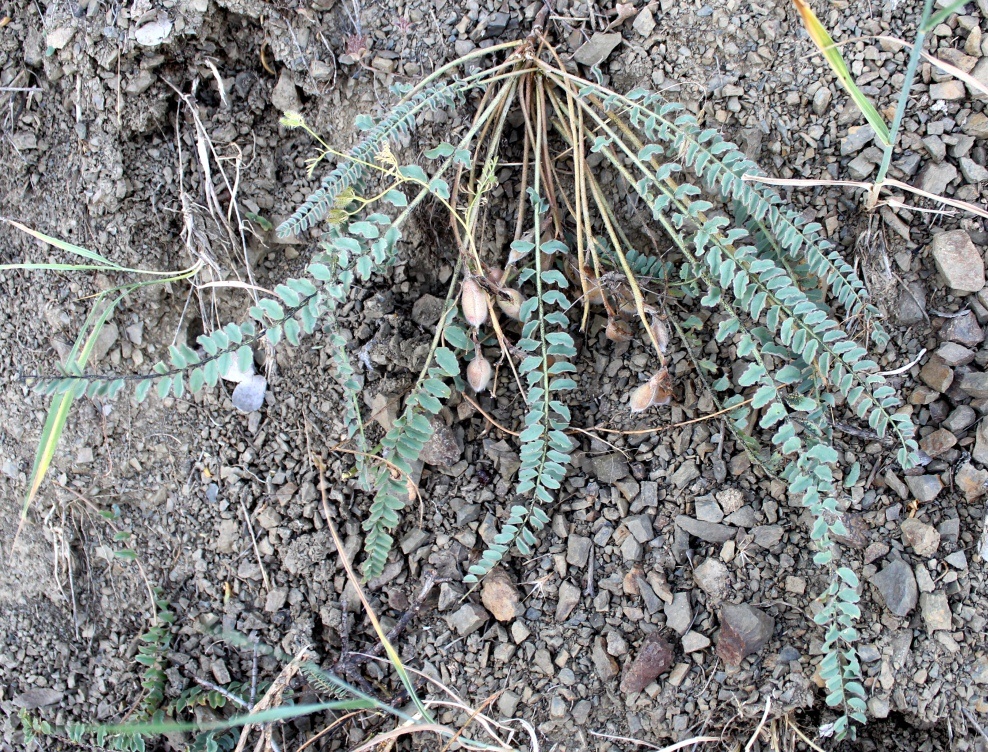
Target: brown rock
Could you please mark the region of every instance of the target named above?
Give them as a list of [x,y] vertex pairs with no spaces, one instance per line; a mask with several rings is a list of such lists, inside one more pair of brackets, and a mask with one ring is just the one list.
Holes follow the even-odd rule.
[[657,633],[653,632],[647,636],[634,660],[626,668],[620,686],[621,691],[626,694],[635,694],[642,691],[645,687],[670,668],[673,661],[673,655],[672,646]]
[[937,267],[951,288],[964,292],[978,292],[985,284],[985,267],[981,254],[965,230],[954,230],[940,233],[934,236],[931,249]]
[[958,385],[961,391],[971,397],[978,399],[983,399],[988,398],[988,374],[980,372],[972,372],[963,374]]
[[903,542],[914,550],[917,555],[923,557],[931,556],[937,551],[940,541],[940,535],[933,526],[922,522],[914,518],[908,518],[901,523],[901,529]]
[[442,467],[450,467],[456,463],[462,455],[463,450],[461,445],[459,444],[453,431],[440,418],[432,418],[434,433],[424,447],[419,458],[425,464]]
[[521,595],[511,577],[506,571],[500,568],[496,568],[485,578],[481,592],[481,599],[484,605],[498,621],[510,621],[523,613],[524,609],[521,602]]
[[957,439],[950,431],[941,428],[924,437],[919,443],[920,449],[931,457],[936,457],[950,449],[957,443]]
[[947,366],[952,367],[956,367],[966,365],[970,363],[974,360],[976,353],[972,350],[959,344],[952,342],[946,342],[941,345],[936,354],[942,359]]
[[938,392],[946,392],[950,387],[953,381],[954,375],[952,369],[946,365],[944,361],[940,356],[935,354],[928,361],[921,370],[919,375],[921,380],[925,383],[932,389]]
[[955,483],[960,490],[964,493],[967,500],[972,501],[985,494],[988,489],[988,471],[976,468],[970,463],[966,463],[955,473]]
[[965,311],[950,319],[940,328],[940,335],[942,339],[952,341],[970,347],[980,346],[984,339],[984,331],[980,326],[975,315],[972,311]]
[[774,619],[760,610],[747,604],[722,606],[720,616],[721,625],[716,654],[728,665],[739,666],[743,658],[762,649],[774,633]]
[[607,652],[605,639],[598,635],[594,640],[591,657],[598,675],[602,681],[608,681],[618,675],[619,671],[618,665],[615,659]]

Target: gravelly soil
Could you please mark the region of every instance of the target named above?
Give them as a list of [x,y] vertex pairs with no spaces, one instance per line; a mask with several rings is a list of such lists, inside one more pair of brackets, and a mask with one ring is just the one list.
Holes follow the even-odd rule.
[[[790,724],[810,735],[830,718],[813,677],[822,636],[810,619],[825,578],[812,564],[806,510],[748,462],[716,420],[660,432],[582,441],[573,475],[534,557],[507,562],[503,594],[467,593],[461,575],[505,513],[518,445],[466,404],[452,400],[447,416],[459,456],[422,474],[423,507],[409,512],[392,565],[368,588],[375,611],[393,620],[409,606],[427,569],[448,578],[399,642],[403,658],[478,703],[501,691],[489,713],[532,721],[546,750],[632,749],[609,734],[661,744],[707,733],[746,743],[771,699],[769,720],[755,749],[807,749]],[[216,629],[255,635],[261,644],[260,675],[271,678],[283,664],[274,655],[310,645],[326,666],[339,655],[345,576],[324,523],[307,445],[326,458],[331,478],[343,478],[352,462],[328,451],[341,437],[340,400],[324,333],[275,354],[266,407],[247,416],[234,411],[228,389],[138,406],[129,399],[78,402],[47,482],[15,545],[14,532],[47,402],[22,385],[21,374],[51,373],[89,311],[85,296],[121,281],[98,275],[15,272],[0,275],[0,384],[4,417],[0,425],[0,704],[3,751],[23,748],[18,709],[36,704],[49,720],[118,720],[134,705],[141,667],[132,660],[151,615],[149,586],[160,586],[178,616],[167,675],[170,697],[190,686],[194,675],[221,683],[251,678],[251,653],[213,637]],[[299,270],[311,248],[308,239],[280,243],[253,216],[276,223],[304,199],[319,178],[306,179],[307,136],[278,126],[279,108],[297,108],[336,145],[350,145],[356,113],[381,111],[394,80],[414,80],[456,54],[525,32],[540,5],[370,2],[357,9],[329,0],[298,7],[235,1],[118,5],[10,4],[0,34],[0,83],[32,92],[2,92],[2,214],[136,268],[181,269],[195,256],[212,258],[221,279],[234,272],[268,287]],[[884,208],[869,222],[852,191],[816,187],[791,196],[826,227],[881,302],[895,336],[878,361],[888,371],[922,359],[893,379],[911,404],[932,460],[913,478],[898,474],[888,447],[851,428],[836,435],[847,462],[862,461],[862,481],[852,489],[846,557],[863,575],[862,657],[872,721],[855,749],[984,749],[988,723],[985,571],[981,552],[988,431],[980,429],[988,395],[964,386],[987,366],[988,291],[952,294],[934,263],[930,241],[944,230],[964,229],[981,256],[988,237],[981,219]],[[647,84],[686,102],[779,177],[867,179],[881,157],[785,2],[675,4],[661,0],[617,26],[624,40],[603,66],[614,89]],[[375,288],[361,291],[341,312],[347,336],[365,364],[368,408],[398,400],[432,334],[412,308],[424,295],[444,296],[452,265],[445,222],[426,211],[409,233],[406,260]],[[892,176],[982,204],[988,158],[982,100],[923,65]],[[98,347],[97,368],[128,372],[147,368],[169,344],[236,316],[247,297],[221,288],[202,305],[177,284],[139,293],[115,314]],[[670,426],[712,411],[681,350],[673,355],[679,389],[673,405],[632,422],[625,403],[648,359],[638,345],[606,345],[598,324],[583,347],[574,424],[622,429]],[[816,10],[846,54],[850,66],[881,109],[893,105],[907,54],[874,35],[910,36],[917,6],[834,3]],[[766,645],[735,668],[726,668],[714,652],[725,603],[755,605],[774,619]],[[929,51],[988,82],[981,41],[988,5],[971,5],[933,33]],[[609,4],[557,3],[551,28],[566,51],[615,19]],[[620,671],[654,632],[674,647],[670,670],[637,693],[623,690]],[[327,490],[349,553],[359,552],[368,498],[340,479]],[[400,156],[412,161],[465,115],[436,112],[423,122]],[[60,258],[53,250],[5,226],[0,263]],[[679,515],[732,525],[729,542],[716,544],[686,533]],[[517,425],[517,406],[504,396],[483,406],[502,425]],[[132,531],[133,563],[114,555],[118,530]],[[355,728],[329,743],[348,749],[368,733]],[[373,633],[359,615],[351,639],[368,646]],[[493,617],[505,597],[516,611],[501,623]],[[292,745],[321,721],[293,726]],[[895,584],[914,592],[892,603]]]

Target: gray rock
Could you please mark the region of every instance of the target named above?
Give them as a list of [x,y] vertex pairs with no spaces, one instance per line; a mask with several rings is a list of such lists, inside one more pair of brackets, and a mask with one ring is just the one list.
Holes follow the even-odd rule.
[[290,590],[287,587],[273,588],[266,596],[264,611],[270,613],[274,613],[280,610],[284,605],[287,599]]
[[980,183],[988,180],[988,169],[967,157],[962,157],[959,159],[960,169],[962,174],[966,180],[972,183]]
[[598,456],[592,459],[593,472],[599,482],[606,484],[611,484],[629,475],[629,470],[628,463],[624,456],[617,452],[607,454]]
[[425,445],[418,459],[426,464],[441,467],[450,467],[458,462],[463,452],[463,448],[457,440],[456,436],[452,429],[448,426],[439,417],[432,417],[431,421],[434,429],[433,435]]
[[739,490],[735,488],[728,488],[716,493],[715,496],[722,509],[725,514],[731,514],[741,509],[745,502],[743,493]]
[[14,706],[25,710],[32,710],[56,704],[62,701],[64,697],[64,693],[55,689],[47,688],[32,688],[15,696],[12,701]]
[[757,517],[755,511],[751,506],[746,504],[736,511],[726,517],[725,521],[728,525],[748,529],[753,528],[757,523]]
[[694,571],[694,579],[696,583],[712,600],[716,604],[723,600],[727,592],[729,584],[729,573],[725,564],[719,560],[711,557],[703,561]]
[[693,536],[710,543],[722,543],[734,538],[737,528],[721,524],[705,522],[683,515],[678,515],[675,519],[676,526]]
[[762,525],[753,528],[752,533],[755,544],[767,549],[771,548],[780,542],[784,534],[784,527],[777,525]]
[[827,110],[832,99],[832,92],[828,86],[822,85],[813,96],[812,105],[813,112],[818,116],[822,116]]
[[489,616],[486,610],[478,604],[467,603],[445,619],[449,627],[462,637],[467,636],[480,629],[486,622]]
[[[914,518],[908,518],[900,524],[903,542],[912,549],[918,556],[926,558],[935,554],[940,544],[940,535],[934,527]],[[934,476],[919,476],[923,477],[936,477]],[[907,478],[907,482],[912,478]]]
[[920,371],[919,377],[921,381],[937,392],[946,392],[950,387],[954,379],[954,372],[943,360],[938,354],[934,354],[923,366]]
[[134,37],[136,42],[140,45],[150,47],[158,46],[168,39],[174,25],[173,21],[167,18],[156,20],[144,25],[136,31]]
[[920,606],[923,619],[928,633],[932,634],[938,630],[952,630],[952,615],[946,593],[942,592],[934,593],[923,593],[920,597]]
[[623,39],[620,33],[610,33],[596,32],[590,39],[578,48],[574,54],[573,59],[578,63],[588,66],[598,65],[606,59],[616,47],[622,43]]
[[974,360],[976,353],[970,349],[954,342],[944,342],[937,351],[937,354],[947,366],[952,368],[967,365]]
[[282,70],[279,79],[272,92],[271,99],[273,106],[280,112],[298,112],[301,108],[301,104],[296,87],[293,74],[286,68]]
[[568,581],[564,581],[559,588],[557,605],[555,615],[556,621],[560,623],[565,622],[580,601],[581,596],[581,592],[579,588]]
[[938,195],[943,195],[947,187],[957,176],[957,171],[955,167],[947,161],[942,163],[929,163],[926,168],[921,171],[919,178],[919,188],[924,191]]
[[696,516],[700,521],[714,523],[719,523],[723,520],[725,515],[720,506],[711,496],[697,498],[695,501],[695,510]]
[[588,561],[592,545],[591,539],[583,536],[575,535],[570,535],[567,539],[567,549],[566,560],[569,565],[582,568],[586,566]]
[[650,8],[647,5],[638,15],[633,23],[633,27],[635,31],[644,37],[650,36],[656,25],[653,15]]
[[772,636],[775,624],[774,619],[759,609],[747,604],[735,605],[728,604],[721,608],[720,617],[721,627],[718,640],[717,654],[727,665],[738,666],[744,657],[760,651]]
[[939,493],[944,488],[939,476],[933,475],[923,475],[921,476],[906,476],[906,483],[914,497],[921,502],[929,502],[936,498]]
[[682,637],[681,642],[685,654],[691,653],[706,649],[711,643],[710,639],[703,634],[690,630]]
[[664,612],[667,620],[667,626],[681,635],[686,633],[690,627],[692,623],[693,616],[689,598],[689,593],[685,592],[678,592],[674,594],[672,602],[667,604],[664,608]]
[[973,311],[964,311],[946,322],[940,329],[941,338],[953,341],[971,347],[979,346],[984,341],[984,331],[980,326]]
[[976,422],[977,416],[976,412],[969,405],[960,405],[951,412],[941,425],[956,435],[963,432]]
[[651,540],[654,536],[653,528],[650,517],[644,514],[640,514],[626,519],[625,524],[628,530],[635,539],[641,543],[645,543]]
[[842,156],[846,156],[854,154],[862,149],[873,140],[875,133],[873,129],[870,125],[860,125],[849,128],[847,137],[841,140],[840,152]]
[[700,477],[700,472],[696,464],[692,459],[683,463],[673,474],[670,478],[670,482],[677,488],[683,489],[690,483]]
[[920,449],[932,458],[940,455],[946,452],[957,443],[957,439],[950,431],[945,428],[941,428],[925,436],[919,443]]
[[918,591],[915,577],[911,568],[904,561],[897,559],[886,566],[883,570],[872,576],[871,581],[878,591],[887,609],[894,614],[901,617],[907,616],[917,604]]
[[962,571],[968,569],[968,564],[965,552],[960,550],[947,555],[944,559],[946,563],[955,568]]
[[55,50],[60,50],[66,47],[73,37],[77,28],[73,26],[64,26],[55,29],[47,34],[46,40],[47,46]]
[[503,718],[513,718],[519,703],[522,697],[516,693],[509,690],[505,690],[498,699],[498,709]]
[[888,698],[879,696],[874,696],[868,699],[868,712],[870,716],[876,719],[884,719],[888,717],[891,709]]
[[985,267],[983,258],[966,231],[961,230],[938,233],[933,237],[931,251],[938,269],[951,288],[965,292],[978,292],[985,286]]
[[216,551],[223,553],[233,553],[241,539],[240,531],[241,527],[240,523],[236,520],[221,520],[219,527],[219,534],[215,546]]
[[979,139],[988,138],[988,117],[983,113],[975,113],[967,119],[962,128],[963,133]]
[[598,675],[602,681],[608,681],[616,676],[619,672],[619,668],[617,663],[613,657],[607,652],[604,637],[598,636],[594,638],[591,654],[591,659]]
[[484,579],[481,591],[481,599],[485,608],[499,621],[504,622],[512,620],[524,612],[521,595],[511,576],[503,569],[499,567],[489,573]]
[[896,308],[896,319],[900,325],[907,326],[919,323],[925,320],[926,295],[924,286],[919,282],[914,282],[908,285],[908,290],[900,290]]
[[411,317],[414,323],[427,328],[433,326],[438,322],[444,306],[444,301],[430,294],[426,294],[419,298],[412,307]]
[[972,453],[972,458],[983,465],[988,465],[988,421],[982,421],[978,426],[976,434],[976,443]]
[[960,390],[969,396],[978,399],[984,399],[988,398],[988,373],[980,372],[972,372],[963,374],[958,385]]

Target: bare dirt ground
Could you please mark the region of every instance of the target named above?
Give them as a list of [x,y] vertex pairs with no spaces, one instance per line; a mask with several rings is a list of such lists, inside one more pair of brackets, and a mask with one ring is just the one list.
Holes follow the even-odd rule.
[[[847,461],[861,460],[863,481],[852,490],[850,556],[863,581],[861,653],[872,720],[854,745],[814,737],[830,717],[813,675],[823,634],[812,623],[815,596],[827,585],[812,563],[806,511],[746,461],[717,421],[581,444],[574,472],[534,556],[505,564],[518,615],[502,623],[459,581],[505,511],[517,458],[517,443],[463,403],[448,406],[457,455],[422,473],[423,508],[409,510],[386,574],[367,587],[377,613],[393,621],[413,602],[427,569],[446,577],[398,643],[404,660],[456,689],[476,707],[500,691],[488,713],[533,723],[544,750],[633,750],[629,737],[659,746],[698,735],[723,736],[723,750],[746,744],[769,704],[766,724],[749,749],[810,749],[794,727],[825,749],[988,750],[988,599],[980,541],[985,513],[983,481],[956,481],[964,468],[980,473],[988,458],[988,437],[979,428],[988,400],[958,385],[987,366],[988,294],[952,295],[933,263],[929,244],[941,231],[963,228],[981,252],[988,238],[982,220],[904,210],[865,217],[851,191],[819,187],[792,194],[864,273],[895,334],[879,363],[889,371],[919,360],[895,378],[921,427],[931,459],[916,477],[902,477],[888,448],[861,431],[837,433]],[[53,372],[88,312],[87,295],[122,281],[92,274],[0,273],[0,711],[2,752],[24,749],[20,709],[62,724],[125,719],[141,694],[135,653],[152,617],[150,587],[160,587],[176,615],[166,695],[174,698],[200,677],[222,685],[251,679],[251,650],[221,640],[220,631],[251,635],[262,646],[258,672],[268,680],[306,644],[329,666],[339,655],[344,608],[356,605],[322,518],[309,446],[329,463],[329,497],[349,553],[359,552],[368,499],[344,481],[352,460],[326,451],[339,441],[341,404],[324,333],[277,352],[266,405],[248,416],[234,410],[227,387],[180,400],[79,400],[46,482],[15,545],[20,508],[48,401],[23,385],[22,375]],[[269,287],[299,270],[314,247],[310,237],[281,243],[264,227],[289,215],[320,178],[306,179],[309,138],[278,125],[281,109],[297,109],[336,146],[350,146],[357,113],[381,113],[393,81],[412,81],[473,47],[524,35],[541,4],[319,0],[303,6],[248,0],[13,3],[0,30],[0,213],[38,230],[86,246],[130,268],[180,269],[204,255]],[[584,3],[557,1],[549,28],[565,52],[610,24],[623,40],[601,67],[616,90],[642,85],[665,91],[722,128],[774,176],[864,179],[875,171],[876,149],[786,2]],[[409,234],[402,264],[342,309],[345,334],[364,364],[368,406],[399,398],[432,331],[413,307],[427,295],[443,296],[454,258],[444,222],[425,211]],[[914,93],[892,175],[982,205],[988,177],[984,102],[925,65]],[[243,310],[245,295],[221,289],[201,303],[176,284],[139,293],[115,314],[98,347],[95,369],[141,373],[174,341],[186,341]],[[815,9],[843,49],[852,69],[881,110],[895,103],[906,54],[875,35],[911,37],[917,4],[836,2]],[[625,345],[581,352],[578,425],[635,428],[670,426],[711,412],[684,366],[674,405],[633,423],[624,404],[644,364],[642,349]],[[723,603],[758,605],[775,620],[768,642],[735,670],[720,663],[714,645]],[[972,4],[933,33],[929,51],[988,82],[981,29],[988,30],[988,4]],[[621,672],[653,632],[675,645],[673,668],[638,693],[620,691]],[[0,263],[62,259],[57,251],[3,225]],[[437,111],[400,151],[411,162],[469,114]],[[687,534],[675,521],[679,514],[732,526],[730,546]],[[324,749],[350,749],[377,729],[373,724],[324,738]],[[293,750],[326,724],[314,717],[281,730]],[[518,423],[514,404],[488,399],[484,409],[503,425]],[[358,610],[348,638],[361,647],[376,640]],[[155,748],[182,748],[189,739],[171,735]],[[925,546],[914,544],[910,519],[921,521]],[[133,562],[113,554],[126,546],[137,553]]]

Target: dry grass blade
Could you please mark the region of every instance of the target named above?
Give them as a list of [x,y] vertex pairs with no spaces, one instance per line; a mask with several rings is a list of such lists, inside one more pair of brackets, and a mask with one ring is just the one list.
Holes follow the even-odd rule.
[[721,737],[709,737],[703,736],[695,737],[681,741],[665,747],[659,747],[644,741],[628,737],[613,735],[590,731],[589,733],[593,736],[613,741],[617,741],[626,742],[652,750],[659,752],[674,752],[700,743],[722,742]]

